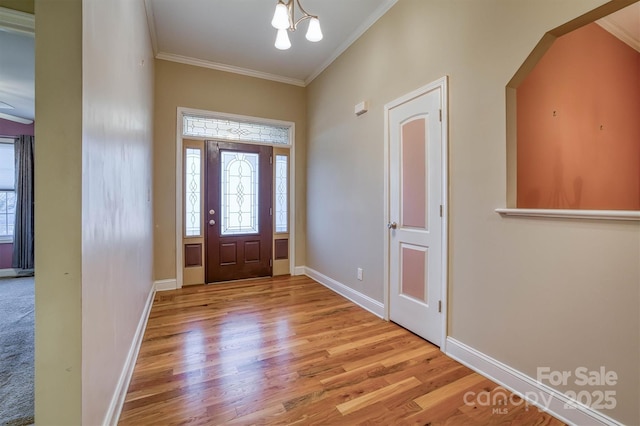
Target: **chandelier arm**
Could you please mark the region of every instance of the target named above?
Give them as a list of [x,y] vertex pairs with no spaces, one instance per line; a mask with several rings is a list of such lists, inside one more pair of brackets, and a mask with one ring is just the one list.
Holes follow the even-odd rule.
[[[304,15],[302,19],[301,17],[301,21],[303,19],[313,17],[301,6],[300,1],[301,0],[295,0],[299,8],[303,14]],[[293,3],[293,0],[290,1]]]
[[286,6],[287,6],[288,15],[289,23],[289,30],[291,31],[295,31],[297,24],[298,23],[294,23],[294,19],[295,9],[294,0],[289,0],[289,1]]
[[[296,24],[292,24],[291,29],[295,31],[297,28],[298,24],[305,20],[314,18],[318,19],[318,17],[314,15],[309,14],[301,5],[299,0],[295,0],[295,4],[296,2],[298,6],[298,7],[303,14],[303,16],[294,23]],[[293,21],[293,13],[290,13],[290,17],[292,23]],[[289,4],[293,4],[294,0],[290,0]]]
[[309,15],[305,15],[296,21],[292,29],[292,30],[296,30],[299,23],[300,23],[305,20],[315,18],[317,19],[317,16]]

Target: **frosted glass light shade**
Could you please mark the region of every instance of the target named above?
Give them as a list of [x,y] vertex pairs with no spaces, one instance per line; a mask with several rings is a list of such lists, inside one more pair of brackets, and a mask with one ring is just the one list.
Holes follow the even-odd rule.
[[281,1],[279,1],[276,6],[275,12],[271,23],[273,27],[280,30],[289,28],[289,24],[288,10],[286,5]]
[[286,50],[290,48],[291,44],[288,35],[288,31],[285,29],[280,29],[277,31],[277,35],[275,43],[275,47],[280,50]]
[[323,35],[320,27],[320,23],[318,19],[314,17],[310,19],[306,36],[307,40],[313,42],[317,42],[323,39]]

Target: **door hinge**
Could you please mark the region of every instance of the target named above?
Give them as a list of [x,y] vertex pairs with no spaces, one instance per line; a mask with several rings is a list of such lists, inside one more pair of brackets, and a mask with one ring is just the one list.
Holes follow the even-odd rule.
[[443,217],[443,205],[440,205],[439,207],[439,211],[440,217]]
[[273,265],[273,261],[271,258],[269,261],[269,266],[272,267]]
[[442,122],[442,109],[439,109],[439,121]]
[[443,301],[439,300],[438,305],[438,312],[441,313],[442,311],[442,302]]
[[273,156],[270,156],[269,159],[270,164],[273,164]]
[[273,209],[271,206],[269,212],[270,216],[272,216]]

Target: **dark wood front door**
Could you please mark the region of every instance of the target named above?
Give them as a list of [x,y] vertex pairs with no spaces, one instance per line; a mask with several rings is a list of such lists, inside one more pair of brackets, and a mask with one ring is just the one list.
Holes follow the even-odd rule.
[[272,148],[267,146],[207,141],[206,176],[206,260],[205,274],[207,283],[257,277],[271,276],[272,272],[271,260],[272,256],[272,223],[271,214],[272,168],[271,164]]

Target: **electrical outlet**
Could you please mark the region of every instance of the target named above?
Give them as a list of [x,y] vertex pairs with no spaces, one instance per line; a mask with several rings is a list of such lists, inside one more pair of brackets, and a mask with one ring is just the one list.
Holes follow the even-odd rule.
[[357,279],[361,281],[363,280],[363,269],[361,268],[357,268]]

